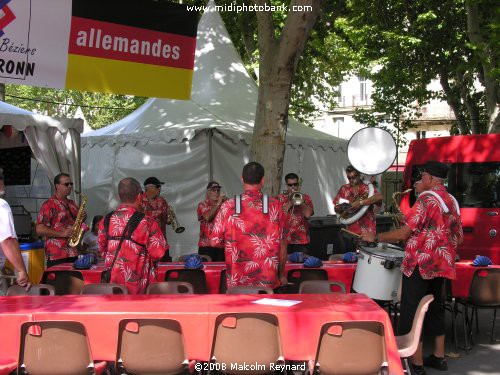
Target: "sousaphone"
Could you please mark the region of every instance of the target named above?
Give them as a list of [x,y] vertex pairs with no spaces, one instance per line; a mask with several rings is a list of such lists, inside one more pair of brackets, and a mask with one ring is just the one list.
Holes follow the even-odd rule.
[[[396,158],[397,152],[396,144],[391,134],[387,131],[380,128],[369,127],[361,129],[352,135],[348,143],[347,151],[349,160],[352,166],[361,173],[367,175],[376,175],[385,172],[392,165]],[[360,219],[368,210],[369,206],[362,206],[358,211],[347,210],[341,216],[339,220],[342,224],[348,225],[353,223]],[[374,193],[374,188],[372,183],[365,181],[363,182],[368,185],[368,196],[362,199],[370,198]]]

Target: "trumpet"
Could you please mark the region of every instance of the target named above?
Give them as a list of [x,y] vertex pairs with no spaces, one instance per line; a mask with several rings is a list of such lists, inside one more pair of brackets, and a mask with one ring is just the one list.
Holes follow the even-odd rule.
[[304,198],[302,193],[297,191],[298,192],[293,192],[289,195],[289,199],[293,204],[294,206],[298,206],[304,203]]
[[168,207],[167,215],[167,219],[170,224],[175,232],[179,234],[185,231],[185,227],[181,226],[180,225],[177,219],[174,208],[170,205]]

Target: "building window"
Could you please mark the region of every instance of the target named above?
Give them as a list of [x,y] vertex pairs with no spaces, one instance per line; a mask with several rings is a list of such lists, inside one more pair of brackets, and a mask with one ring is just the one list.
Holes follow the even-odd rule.
[[360,87],[359,94],[359,100],[362,102],[366,102],[367,100],[367,82],[366,77],[360,76],[358,76],[359,83]]

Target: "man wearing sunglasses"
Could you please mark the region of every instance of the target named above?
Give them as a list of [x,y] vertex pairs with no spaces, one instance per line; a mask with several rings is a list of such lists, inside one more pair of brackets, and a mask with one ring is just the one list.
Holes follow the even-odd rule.
[[[42,204],[36,223],[36,231],[38,235],[45,237],[45,253],[48,267],[61,263],[74,262],[78,256],[78,249],[75,247],[70,247],[68,243],[68,239],[72,234],[72,227],[78,214],[79,208],[74,201],[68,198],[72,191],[73,183],[69,175],[65,173],[61,173],[54,177],[55,194]],[[87,224],[83,223],[82,226],[85,232],[88,230]]]
[[[353,166],[349,165],[345,170],[349,183],[342,186],[333,201],[335,212],[341,215],[344,211],[344,203],[349,204],[349,210],[358,211],[363,206],[368,206],[367,211],[358,220],[347,226],[347,230],[357,234],[369,233],[375,235],[376,233],[376,219],[374,211],[374,205],[381,206],[383,197],[374,186],[374,192],[372,196],[368,197],[369,189],[369,185],[362,181],[360,172],[356,170]],[[345,251],[354,251],[356,246],[351,236],[343,235],[345,247]]]
[[377,236],[366,234],[362,235],[362,240],[372,242],[393,242],[406,241],[404,258],[401,268],[403,274],[399,334],[403,335],[409,332],[420,300],[427,294],[433,294],[434,300],[430,305],[425,318],[424,335],[434,337],[434,353],[423,360],[421,341],[415,354],[411,359],[412,373],[419,375],[425,374],[424,365],[443,371],[447,370],[447,364],[444,357],[445,329],[445,314],[442,299],[442,292],[446,279],[455,279],[455,260],[457,246],[463,242],[463,233],[458,204],[454,198],[447,192],[443,184],[448,175],[448,166],[437,161],[429,161],[423,167],[416,188],[421,192],[416,201],[406,216],[406,224],[400,228],[392,231],[381,233]]
[[287,253],[300,252],[308,253],[309,248],[308,247],[310,241],[309,232],[309,225],[307,219],[314,214],[314,209],[312,200],[309,195],[302,193],[302,202],[293,202],[292,195],[300,191],[300,186],[298,174],[293,173],[288,173],[285,177],[285,181],[287,188],[283,194],[278,195],[278,200],[282,203],[282,208],[286,215],[286,222],[288,227],[287,246]]

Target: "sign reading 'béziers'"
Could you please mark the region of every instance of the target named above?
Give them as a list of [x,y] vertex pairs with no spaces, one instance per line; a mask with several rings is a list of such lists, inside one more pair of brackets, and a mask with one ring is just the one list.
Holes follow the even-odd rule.
[[45,87],[62,88],[189,100],[190,95],[195,53],[198,14],[187,10],[185,6],[160,0],[0,0],[0,81],[5,82]]

